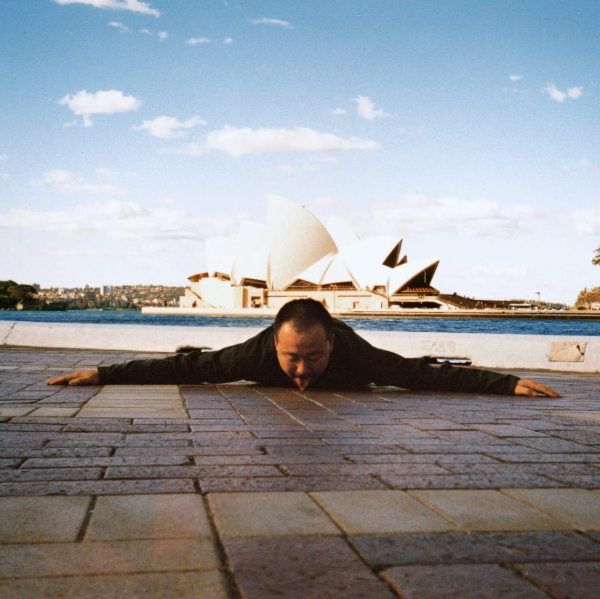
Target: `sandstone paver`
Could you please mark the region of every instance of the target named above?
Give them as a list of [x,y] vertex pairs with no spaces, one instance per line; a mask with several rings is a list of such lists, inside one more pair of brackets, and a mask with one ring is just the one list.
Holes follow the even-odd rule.
[[213,570],[222,567],[212,541],[203,539],[146,540],[76,543],[24,544],[18,545],[0,545],[0,578],[10,578],[79,575],[201,570]]
[[402,491],[370,491],[317,492],[310,494],[323,508],[345,533],[350,535],[363,534],[381,534],[423,532],[444,532],[456,529],[456,526]]
[[546,512],[557,518],[561,518],[584,530],[600,530],[600,494],[584,489],[504,489],[504,493],[517,499],[524,501],[528,504]]
[[13,579],[0,581],[0,595],[5,599],[22,599],[26,597],[46,598],[101,599],[137,599],[141,597],[159,597],[163,599],[227,599],[229,595],[223,574],[217,570],[198,572],[178,572],[111,575],[79,576]]
[[491,490],[427,490],[425,491],[409,491],[411,495],[421,500],[427,505],[445,515],[467,530],[484,531],[524,531],[547,530],[570,530],[574,527],[497,491]]
[[19,543],[65,542],[70,541],[75,541],[86,516],[91,501],[89,497],[0,497],[0,544]]
[[209,493],[208,498],[210,508],[214,515],[218,532],[222,538],[262,536],[322,535],[332,535],[341,534],[339,530],[321,509],[304,493],[291,492],[287,493],[264,493]]
[[114,496],[99,496],[85,536],[85,541],[185,538],[211,538],[212,534],[201,496],[195,494]]

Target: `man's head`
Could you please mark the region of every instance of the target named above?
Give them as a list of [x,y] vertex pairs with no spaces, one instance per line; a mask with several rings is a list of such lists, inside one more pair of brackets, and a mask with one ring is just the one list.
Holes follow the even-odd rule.
[[292,300],[279,310],[274,322],[275,346],[279,363],[282,369],[296,384],[302,390],[306,389],[327,367],[333,346],[333,325],[331,316],[322,304],[312,299]]

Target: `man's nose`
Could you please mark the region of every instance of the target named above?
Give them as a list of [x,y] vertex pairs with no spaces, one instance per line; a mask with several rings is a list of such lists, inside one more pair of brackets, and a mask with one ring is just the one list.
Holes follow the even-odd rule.
[[297,376],[302,376],[307,373],[306,363],[303,361],[299,361],[296,365],[295,371]]

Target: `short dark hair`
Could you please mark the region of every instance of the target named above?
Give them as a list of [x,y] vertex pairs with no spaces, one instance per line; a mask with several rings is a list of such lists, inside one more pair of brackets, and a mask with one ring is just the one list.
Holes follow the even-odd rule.
[[297,331],[301,332],[310,328],[316,325],[321,325],[328,338],[333,334],[333,323],[332,318],[327,309],[320,302],[308,298],[304,299],[293,300],[285,304],[279,311],[276,316],[273,327],[276,337],[283,324],[290,322]]

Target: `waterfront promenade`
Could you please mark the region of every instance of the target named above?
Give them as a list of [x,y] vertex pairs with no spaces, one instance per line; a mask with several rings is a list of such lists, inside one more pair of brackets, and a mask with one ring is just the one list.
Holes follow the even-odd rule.
[[151,355],[121,351],[1,346],[0,350],[0,597],[66,597],[339,598],[545,597],[596,598],[600,581],[600,374],[551,372],[521,373],[558,389],[565,397],[554,399],[370,389],[359,392],[303,392],[246,385],[196,386],[47,387],[45,381],[63,372]]

